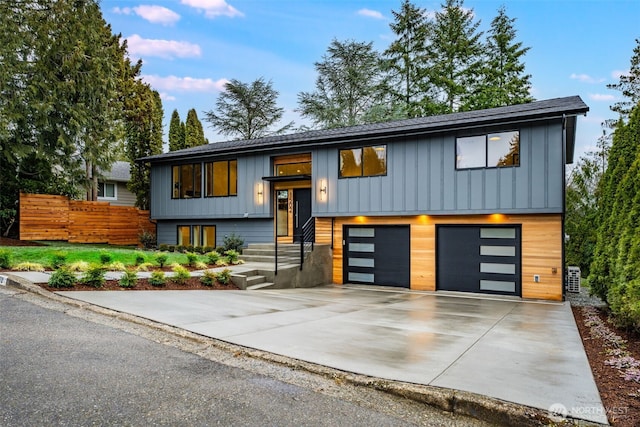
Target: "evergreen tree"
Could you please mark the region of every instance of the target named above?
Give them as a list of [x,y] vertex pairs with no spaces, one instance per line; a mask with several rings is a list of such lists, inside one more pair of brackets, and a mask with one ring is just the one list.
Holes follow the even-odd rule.
[[181,120],[177,109],[174,109],[171,117],[169,129],[169,151],[175,151],[186,147],[185,142],[185,133],[184,124]]
[[351,41],[341,42],[334,39],[320,62],[315,62],[315,67],[318,73],[315,92],[302,92],[298,94],[299,110],[302,116],[310,118],[316,127],[331,128],[355,125],[379,120],[385,113],[375,109],[381,106],[382,93],[381,88],[382,79],[381,62],[379,55],[373,48],[373,44]]
[[392,11],[394,22],[390,23],[390,28],[397,37],[384,52],[384,69],[388,76],[385,83],[392,102],[398,104],[402,110],[405,118],[425,116],[437,113],[439,109],[434,100],[435,96],[430,86],[428,75],[429,60],[428,55],[428,47],[431,29],[426,17],[426,10],[413,4],[408,0],[403,0],[400,11]]
[[461,106],[463,96],[468,92],[475,90],[480,70],[483,48],[480,38],[484,33],[477,31],[481,21],[473,22],[473,11],[465,9],[463,5],[463,0],[446,0],[441,11],[436,12],[431,41],[429,45],[428,54],[433,63],[429,68],[429,78],[438,91],[438,96],[444,107],[443,114],[458,111]]
[[[629,73],[621,76],[619,82],[614,84],[608,84],[607,88],[616,90],[621,92],[624,100],[616,103],[610,107],[612,111],[619,113],[622,118],[626,120],[632,108],[640,102],[640,39],[636,39],[636,46],[633,51],[633,55],[631,59]],[[608,125],[613,125],[615,122],[608,121]]]
[[202,125],[200,121],[197,116],[195,109],[190,109],[188,112],[186,121],[185,126],[185,135],[184,139],[186,148],[193,147],[203,145],[207,143],[205,139]]
[[462,110],[472,110],[526,103],[533,100],[530,94],[531,86],[531,75],[525,73],[525,66],[521,59],[530,48],[522,46],[522,42],[516,42],[516,31],[513,25],[515,18],[511,19],[506,14],[504,6],[499,9],[497,16],[493,19],[487,40],[484,56],[484,63],[479,71],[478,82],[475,89],[467,91],[463,98]]
[[273,126],[281,120],[284,110],[276,104],[278,93],[273,87],[271,81],[267,82],[261,77],[250,84],[244,83],[234,79],[225,84],[225,91],[220,94],[216,102],[216,111],[212,110],[205,112],[206,118],[210,125],[220,133],[224,135],[231,135],[243,139],[252,139],[265,136],[284,133],[293,126],[293,121],[280,128],[272,130]]

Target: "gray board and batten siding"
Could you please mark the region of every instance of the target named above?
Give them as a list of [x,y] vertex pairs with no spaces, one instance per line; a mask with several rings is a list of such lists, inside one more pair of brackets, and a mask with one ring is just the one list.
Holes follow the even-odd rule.
[[245,243],[273,243],[274,224],[271,219],[240,218],[238,219],[221,219],[213,221],[207,220],[159,220],[157,223],[157,239],[158,243],[174,244],[177,242],[177,227],[182,225],[195,226],[201,226],[214,225],[216,228],[216,246],[222,245],[224,241],[224,237],[234,234],[244,239]]
[[313,151],[313,174],[316,183],[321,177],[327,180],[327,202],[323,204],[314,199],[313,216],[455,214],[518,213],[561,213],[563,209],[563,169],[562,124],[561,120],[528,125],[520,127],[512,125],[500,130],[520,130],[520,165],[515,167],[456,169],[456,138],[461,133],[444,133],[435,135],[413,136],[375,142],[379,144],[387,143],[387,175],[359,178],[338,178],[338,148],[324,148]]
[[[448,214],[513,213],[559,213],[563,212],[564,164],[573,162],[576,115],[585,114],[589,109],[579,97],[574,96],[505,107],[381,123],[261,138],[253,140],[220,142],[139,159],[152,163],[152,194],[151,217],[158,220],[242,218],[269,218],[273,216],[268,182],[264,182],[264,198],[261,204],[256,197],[255,185],[262,182],[262,177],[272,175],[271,157],[294,153],[312,152],[312,215],[319,216]],[[171,199],[171,165],[233,158],[238,159],[238,196],[221,198]],[[455,158],[456,137],[511,130],[520,130],[520,166],[511,167],[456,170]],[[387,174],[383,176],[338,179],[339,148],[387,144]],[[323,178],[327,184],[327,200],[321,202],[318,197],[318,184]]]

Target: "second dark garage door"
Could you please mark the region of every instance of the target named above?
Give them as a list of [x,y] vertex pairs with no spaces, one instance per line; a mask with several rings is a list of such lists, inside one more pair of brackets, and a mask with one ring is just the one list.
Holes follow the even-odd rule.
[[482,226],[448,226],[443,225],[437,227],[437,290],[444,290],[512,295],[521,296],[521,259],[520,254],[521,240],[520,236],[521,232],[520,226],[515,225],[505,226],[494,226],[490,225]]
[[357,283],[410,288],[410,226],[371,226],[344,226],[343,231],[344,240],[343,283]]

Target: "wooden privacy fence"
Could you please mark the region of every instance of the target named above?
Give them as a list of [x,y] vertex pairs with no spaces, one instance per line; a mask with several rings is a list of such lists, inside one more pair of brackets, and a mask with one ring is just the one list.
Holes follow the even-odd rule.
[[104,243],[122,245],[135,245],[139,243],[139,234],[145,231],[155,234],[156,230],[155,224],[149,219],[149,211],[143,211],[134,207],[114,206],[107,202],[82,201],[70,200],[65,196],[28,194],[20,193],[20,214],[19,231],[21,240],[64,240],[73,243]]

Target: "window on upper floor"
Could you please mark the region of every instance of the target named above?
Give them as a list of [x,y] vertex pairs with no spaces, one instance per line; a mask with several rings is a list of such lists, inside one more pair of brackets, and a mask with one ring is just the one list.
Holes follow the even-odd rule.
[[202,175],[201,172],[202,167],[200,163],[188,164],[173,166],[172,169],[172,199],[180,199],[201,198]]
[[520,151],[520,144],[519,131],[509,131],[507,132],[499,132],[467,137],[460,137],[456,139],[456,169],[487,168],[516,166],[520,165],[519,153]]
[[205,165],[205,185],[206,191],[205,195],[208,197],[214,197],[237,196],[237,160],[225,160],[223,161],[219,161],[207,163]]
[[386,145],[379,145],[375,146],[367,146],[348,149],[339,150],[339,178],[379,176],[388,174],[387,173]]
[[99,182],[98,185],[98,199],[115,200],[117,197],[116,183],[111,183]]

